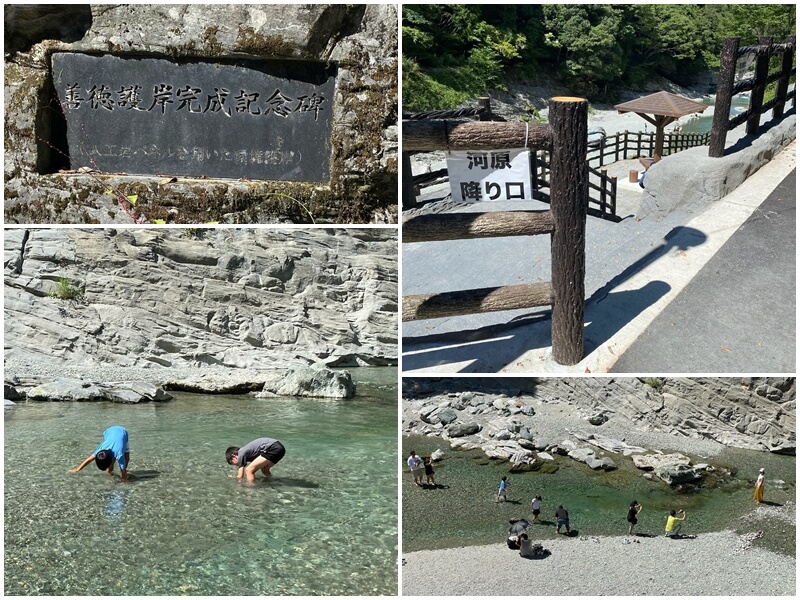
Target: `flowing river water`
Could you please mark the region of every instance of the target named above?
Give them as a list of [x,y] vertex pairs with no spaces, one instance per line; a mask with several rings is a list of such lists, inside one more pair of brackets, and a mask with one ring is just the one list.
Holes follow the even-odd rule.
[[[334,400],[181,394],[165,404],[53,403],[21,404],[5,410],[5,478],[4,482],[5,594],[12,595],[391,595],[397,594],[397,370],[393,368],[351,369],[359,394],[352,400]],[[237,470],[225,462],[224,450],[264,436],[278,438],[288,450],[268,481],[259,472],[254,486],[231,477]],[[128,428],[130,439],[129,483],[102,473],[92,464],[76,475],[66,473],[95,450],[104,429],[116,423]]]
[[[708,462],[720,469],[734,470],[736,475],[715,482],[711,477],[709,486],[679,491],[658,480],[646,480],[628,457],[612,456],[619,469],[608,472],[597,472],[567,457],[556,457],[557,472],[539,472],[509,473],[509,463],[488,460],[481,451],[451,451],[447,443],[435,437],[403,437],[403,461],[411,450],[424,457],[438,448],[445,451],[446,459],[434,465],[436,486],[417,488],[404,461],[402,484],[403,552],[496,543],[505,540],[509,518],[532,519],[530,505],[534,494],[543,496],[541,522],[531,527],[536,540],[545,540],[555,536],[555,510],[561,504],[569,511],[572,528],[580,535],[627,535],[626,514],[629,503],[635,499],[643,506],[636,532],[663,536],[666,517],[671,509],[686,509],[688,516],[683,530],[691,534],[729,529],[751,531],[752,523],[747,515],[754,509],[753,486],[759,467],[767,470],[766,500],[781,504],[794,503],[796,482],[795,457],[726,448],[720,455],[703,459],[695,456],[693,462]],[[790,555],[795,555],[795,530],[782,524],[759,522],[758,529],[765,529],[765,537],[758,543]],[[500,478],[509,476],[508,502],[494,503]]]

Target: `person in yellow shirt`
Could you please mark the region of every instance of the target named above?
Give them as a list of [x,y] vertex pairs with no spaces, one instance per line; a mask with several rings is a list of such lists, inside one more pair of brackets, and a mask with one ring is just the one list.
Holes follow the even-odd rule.
[[681,529],[682,523],[680,523],[686,519],[686,511],[682,509],[677,512],[680,517],[676,515],[676,511],[672,510],[667,518],[667,521],[665,531],[665,537],[676,537]]

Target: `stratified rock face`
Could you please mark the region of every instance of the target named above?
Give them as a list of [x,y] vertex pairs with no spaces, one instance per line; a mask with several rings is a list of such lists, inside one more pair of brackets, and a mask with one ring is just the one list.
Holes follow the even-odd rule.
[[[395,231],[379,230],[208,229],[210,230],[159,229],[92,229],[7,230],[5,234],[4,337],[6,357],[29,361],[58,359],[74,365],[161,366],[191,367],[209,365],[266,370],[318,363],[334,366],[389,365],[397,362],[397,240]],[[83,295],[75,301],[47,297],[63,277]]]
[[[507,456],[520,449],[547,450],[585,462],[594,451],[563,437],[564,433],[593,447],[624,456],[643,454],[647,449],[622,441],[629,431],[671,435],[677,440],[709,441],[731,447],[790,454],[796,453],[796,383],[794,378],[767,377],[695,378],[509,378],[407,378],[403,380],[403,431],[410,435],[440,435],[445,438],[461,437],[458,447],[480,447],[488,454],[496,452],[500,445]],[[657,457],[648,455],[632,459],[642,469],[657,469],[665,463],[681,463],[677,456]],[[600,414],[606,417],[600,425],[590,425],[589,417]],[[614,468],[611,464],[591,463],[592,468]],[[440,416],[448,414],[448,426],[443,428]],[[525,410],[535,404],[536,410]]]
[[664,378],[649,385],[642,380],[630,378],[608,379],[581,378],[563,379],[541,379],[536,389],[539,394],[552,395],[577,406],[584,412],[592,414],[599,412],[619,415],[637,424],[652,426],[654,430],[681,435],[711,439],[728,446],[794,454],[796,447],[796,390],[794,378]]

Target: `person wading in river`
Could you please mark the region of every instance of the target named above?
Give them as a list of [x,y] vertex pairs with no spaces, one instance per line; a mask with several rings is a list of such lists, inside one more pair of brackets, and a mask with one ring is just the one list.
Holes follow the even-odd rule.
[[270,469],[284,457],[286,448],[278,441],[271,438],[259,438],[242,447],[228,447],[225,454],[227,463],[238,467],[236,478],[246,477],[247,482],[255,482],[255,472],[260,469],[265,477],[271,476]]
[[761,467],[756,483],[754,497],[756,503],[763,503],[763,498],[765,479],[765,469]]
[[127,470],[130,458],[128,438],[128,432],[124,427],[116,425],[106,429],[103,433],[103,440],[91,455],[84,460],[77,468],[67,471],[71,474],[77,473],[83,469],[90,463],[94,461],[99,469],[104,471],[109,475],[113,475],[113,468],[115,461],[119,463],[122,480],[127,482],[128,478]]

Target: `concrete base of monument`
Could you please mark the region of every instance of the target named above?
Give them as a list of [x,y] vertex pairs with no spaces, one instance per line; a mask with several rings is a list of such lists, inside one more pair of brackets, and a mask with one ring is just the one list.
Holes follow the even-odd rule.
[[[788,146],[729,195],[697,212],[675,211],[660,218],[636,221],[632,216],[617,224],[590,218],[587,223],[586,269],[585,358],[575,365],[559,365],[552,359],[550,309],[512,311],[403,323],[402,365],[404,373],[607,373],[632,344],[727,242],[738,243],[733,236],[785,177],[795,169],[795,141]],[[403,295],[546,281],[550,279],[549,238],[545,236],[406,244],[403,249]],[[731,318],[759,320],[764,307],[747,301],[761,295],[742,288],[740,296],[716,299],[728,305]],[[696,333],[688,326],[664,343],[692,346]],[[775,272],[773,284],[781,289],[795,283],[787,273]],[[794,245],[783,239],[773,239],[777,252],[795,252]],[[733,372],[753,372],[753,356]],[[510,210],[508,206],[485,203],[477,209]],[[759,370],[783,372],[781,365],[761,365]],[[706,372],[705,364],[701,360],[692,372]],[[702,319],[702,315],[692,315],[685,322]],[[764,339],[776,339],[771,332],[764,332]],[[474,204],[457,210],[475,211]],[[733,263],[724,268],[732,272],[738,267]],[[793,325],[789,335],[794,348]]]

